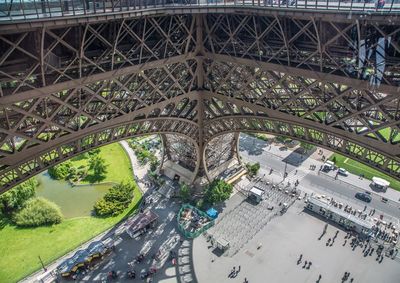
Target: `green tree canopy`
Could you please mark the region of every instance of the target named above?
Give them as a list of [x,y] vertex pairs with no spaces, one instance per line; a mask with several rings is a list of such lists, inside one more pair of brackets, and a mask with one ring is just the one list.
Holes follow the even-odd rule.
[[29,199],[35,196],[35,190],[39,183],[36,178],[32,178],[11,189],[5,193],[0,196],[0,209],[3,214],[9,215],[22,207],[25,202]]
[[304,142],[300,142],[300,147],[301,147],[306,150],[306,151],[311,150],[315,147],[313,146],[315,145]]
[[101,151],[100,148],[96,148],[94,149],[93,149],[87,152],[89,156],[90,157],[94,156],[99,155]]
[[49,174],[52,179],[58,180],[62,180],[67,179],[70,174],[70,171],[72,166],[72,162],[71,161],[67,161],[49,168],[48,171]]
[[208,185],[205,194],[205,198],[206,202],[212,205],[216,203],[224,201],[228,199],[232,193],[233,189],[233,185],[229,184],[222,180],[215,180],[210,184]]
[[183,202],[187,202],[189,201],[191,197],[190,188],[186,183],[181,183],[180,186],[179,195]]
[[248,171],[249,176],[252,177],[256,175],[257,175],[258,172],[260,168],[260,164],[261,163],[257,162],[253,164],[249,163],[246,164],[246,167]]
[[101,179],[107,171],[107,167],[105,159],[99,156],[99,155],[95,155],[91,157],[89,161],[89,169],[92,170],[97,179]]
[[94,209],[98,216],[106,216],[117,215],[123,212],[130,204],[134,197],[134,186],[130,183],[121,183],[114,186],[105,194],[103,198],[96,202]]

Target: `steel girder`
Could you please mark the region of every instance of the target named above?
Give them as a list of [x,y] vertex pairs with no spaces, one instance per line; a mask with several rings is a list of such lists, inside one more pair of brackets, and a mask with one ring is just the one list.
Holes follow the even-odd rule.
[[[91,148],[133,136],[154,133],[176,134],[193,145],[187,154],[196,159],[184,164],[198,172],[214,168],[219,160],[233,157],[234,148],[233,144],[220,150],[221,158],[213,158],[213,145],[220,135],[243,131],[256,131],[288,136],[322,146],[344,154],[400,178],[399,115],[398,80],[400,59],[398,53],[400,24],[352,20],[340,23],[313,17],[299,19],[280,16],[257,16],[234,14],[215,14],[211,15],[175,15],[118,20],[69,26],[0,33],[0,74],[0,178],[1,192],[49,167]],[[380,37],[384,37],[385,65],[383,72],[376,60],[382,54]],[[380,73],[382,78],[378,85],[376,78]],[[363,47],[362,40],[370,42]],[[370,38],[374,33],[378,38]]]
[[208,14],[204,22],[204,30],[203,43],[205,51],[215,54],[223,54],[238,58],[243,58],[307,70],[317,71],[326,74],[331,74],[368,81],[376,87],[382,84],[399,86],[400,64],[400,27],[399,22],[388,22],[384,24],[371,21],[354,20],[349,22],[341,22],[321,19],[311,16],[307,19],[300,19],[292,17],[269,16],[263,17],[251,15],[242,15]]

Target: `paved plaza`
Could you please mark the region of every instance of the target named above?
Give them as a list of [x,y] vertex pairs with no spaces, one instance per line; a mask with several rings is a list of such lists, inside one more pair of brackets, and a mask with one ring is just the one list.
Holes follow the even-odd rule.
[[[302,283],[309,282],[318,282],[319,275],[321,275],[321,282],[342,282],[341,279],[345,272],[350,272],[349,282],[352,277],[354,282],[371,283],[381,282],[386,283],[396,283],[400,277],[400,261],[385,258],[381,264],[376,261],[376,255],[364,257],[361,246],[353,251],[349,244],[350,240],[343,246],[346,233],[338,227],[329,225],[326,234],[318,241],[326,222],[313,215],[309,214],[303,211],[304,202],[296,202],[283,216],[274,218],[250,241],[236,254],[232,257],[216,256],[209,247],[205,237],[199,237],[194,242],[194,265],[199,282],[244,282],[244,277],[250,282],[260,283],[265,282],[281,283],[294,282]],[[228,277],[234,265],[237,269],[240,264],[240,271],[234,279]],[[333,246],[326,246],[327,239],[335,237],[336,231],[340,231]],[[312,262],[310,269],[302,268],[306,260]],[[297,264],[300,254],[303,255],[301,264]]]
[[[295,198],[277,189],[278,188],[272,189],[271,186],[261,182],[252,182],[239,193],[235,195],[227,202],[229,205],[223,212],[216,221],[216,225],[207,231],[207,235],[212,235],[215,241],[224,240],[229,241],[230,247],[224,256],[231,256],[235,254],[250,240],[270,221],[275,217],[279,217],[281,215],[280,210],[283,206],[283,202],[290,206],[294,202]],[[267,191],[268,199],[267,199],[256,205],[247,199],[246,193],[253,185],[257,185],[258,187]],[[236,206],[232,209],[230,208]]]

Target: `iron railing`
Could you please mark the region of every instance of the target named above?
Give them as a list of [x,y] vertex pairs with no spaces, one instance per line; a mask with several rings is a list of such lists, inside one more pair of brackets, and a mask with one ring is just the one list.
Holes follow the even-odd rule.
[[150,10],[166,8],[209,7],[261,7],[278,9],[303,10],[319,10],[335,12],[349,12],[375,14],[387,14],[400,12],[400,0],[388,0],[385,4],[384,0],[346,0],[342,1],[338,0],[0,0],[0,21],[6,21],[29,20],[45,18],[68,17],[97,14],[102,13],[109,13]]

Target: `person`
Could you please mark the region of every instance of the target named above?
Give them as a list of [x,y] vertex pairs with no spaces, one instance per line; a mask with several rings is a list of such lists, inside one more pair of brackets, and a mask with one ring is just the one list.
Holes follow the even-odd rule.
[[378,0],[376,7],[378,9],[383,9],[385,4],[385,1],[383,0]]

